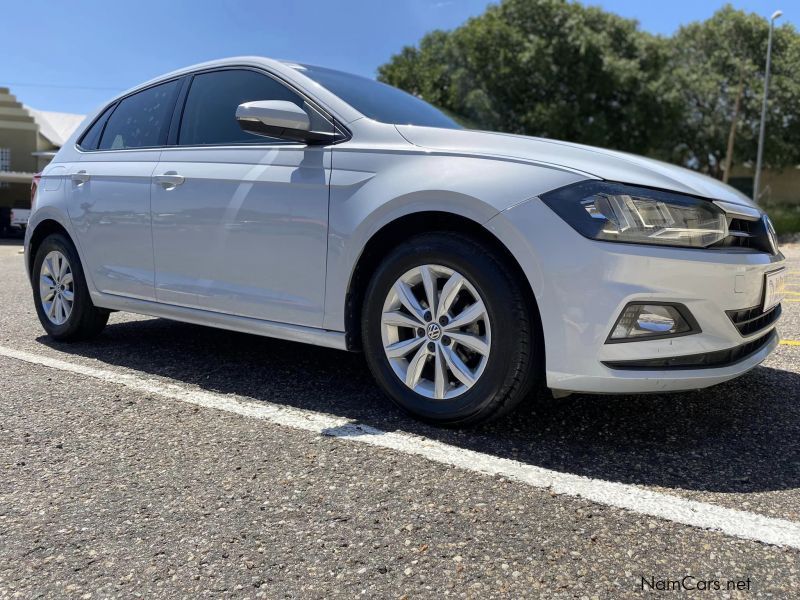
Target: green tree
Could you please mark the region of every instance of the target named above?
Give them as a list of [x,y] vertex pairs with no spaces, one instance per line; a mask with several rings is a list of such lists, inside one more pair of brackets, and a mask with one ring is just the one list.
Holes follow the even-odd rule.
[[669,56],[664,40],[641,32],[635,22],[592,7],[560,0],[506,0],[449,33],[436,31],[425,36],[417,47],[408,47],[379,69],[379,79],[407,90],[483,128],[572,140],[641,152],[649,149],[665,123],[669,106],[664,103],[649,74],[660,69]]
[[[704,22],[693,23],[683,27],[669,40],[669,58],[661,75],[659,85],[668,101],[677,108],[675,125],[652,151],[674,162],[688,165],[720,178],[726,178],[725,163],[731,131],[735,134],[731,164],[753,161],[756,153],[763,87],[768,25],[766,19],[725,6]],[[798,34],[791,26],[785,25],[775,31],[768,117],[769,133],[765,147],[765,164],[778,168],[800,162],[800,71]]]
[[[451,32],[435,31],[425,36],[417,47],[407,47],[379,69],[379,78],[434,103],[473,127],[576,141],[651,155],[722,177],[733,124],[733,164],[755,159],[768,25],[763,18],[725,6],[705,22],[689,24],[668,39],[641,32],[636,22],[567,0],[504,0]],[[794,28],[786,24],[775,31],[765,164],[775,169],[800,163],[800,38]]]

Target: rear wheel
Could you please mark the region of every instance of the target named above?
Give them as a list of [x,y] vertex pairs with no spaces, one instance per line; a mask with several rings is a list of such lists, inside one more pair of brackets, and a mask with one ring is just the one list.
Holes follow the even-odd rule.
[[370,369],[379,383],[395,403],[418,418],[442,425],[468,425],[492,419],[510,411],[527,395],[536,377],[534,359],[534,338],[530,312],[519,285],[508,268],[492,249],[463,235],[448,233],[422,234],[400,246],[386,258],[376,272],[367,291],[362,318],[363,344]]
[[62,234],[52,234],[42,241],[36,253],[33,270],[33,292],[37,314],[42,325],[49,335],[59,341],[74,341],[92,338],[100,333],[106,325],[110,311],[96,308],[93,304],[88,290],[79,258],[72,242]]

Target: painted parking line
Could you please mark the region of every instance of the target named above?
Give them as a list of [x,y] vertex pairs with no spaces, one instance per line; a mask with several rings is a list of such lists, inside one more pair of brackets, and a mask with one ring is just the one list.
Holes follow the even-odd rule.
[[800,341],[794,340],[780,340],[780,344],[782,345],[795,346],[800,346]]
[[251,400],[246,398],[209,392],[194,387],[142,376],[134,371],[124,372],[92,367],[7,347],[0,346],[0,356],[95,379],[164,398],[262,420],[276,425],[310,432],[426,458],[431,461],[486,475],[497,475],[535,488],[551,490],[555,494],[586,499],[593,502],[698,528],[718,531],[728,535],[760,542],[800,549],[800,523],[737,510],[648,490],[635,485],[595,479],[546,469],[521,462],[461,448],[422,437],[400,432],[388,432],[354,422],[348,419],[318,412]]

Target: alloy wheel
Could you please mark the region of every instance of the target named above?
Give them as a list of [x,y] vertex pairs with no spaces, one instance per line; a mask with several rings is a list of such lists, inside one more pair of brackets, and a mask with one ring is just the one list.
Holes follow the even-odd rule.
[[428,398],[446,400],[463,394],[475,385],[486,367],[491,347],[491,327],[486,307],[476,288],[461,274],[443,265],[427,264],[411,269],[398,278],[390,290],[384,303],[381,321],[382,342],[386,356],[394,372],[409,389]]
[[72,312],[74,303],[74,282],[73,273],[68,259],[61,252],[53,250],[46,255],[41,265],[39,281],[41,305],[49,321],[55,325],[62,325],[68,320]]

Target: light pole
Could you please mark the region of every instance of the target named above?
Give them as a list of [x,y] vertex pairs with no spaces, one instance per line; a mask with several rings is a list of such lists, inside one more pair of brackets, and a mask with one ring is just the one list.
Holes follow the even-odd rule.
[[753,201],[758,203],[760,191],[760,183],[761,177],[766,116],[768,101],[768,94],[771,60],[772,41],[774,26],[774,22],[782,15],[782,11],[778,10],[771,15],[770,22],[766,62],[765,77],[763,99],[757,153],[757,159],[754,180]]

